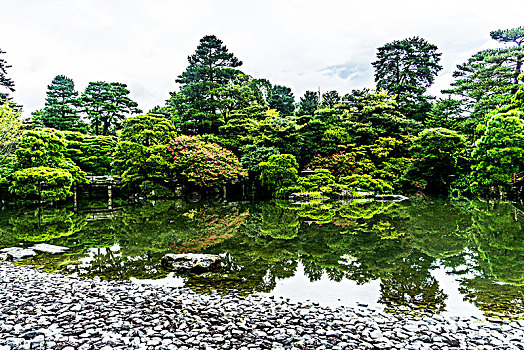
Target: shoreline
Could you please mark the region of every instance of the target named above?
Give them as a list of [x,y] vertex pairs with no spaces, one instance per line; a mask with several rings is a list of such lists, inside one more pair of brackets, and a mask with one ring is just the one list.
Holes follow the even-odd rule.
[[394,315],[370,308],[332,307],[305,302],[290,302],[284,299],[255,295],[247,297],[197,294],[188,288],[170,287],[82,278],[58,274],[52,274],[0,262],[0,350],[15,349],[105,349],[241,349],[245,350],[268,349],[524,349],[524,320],[509,323],[494,323],[469,317],[435,315],[418,318],[406,315]]

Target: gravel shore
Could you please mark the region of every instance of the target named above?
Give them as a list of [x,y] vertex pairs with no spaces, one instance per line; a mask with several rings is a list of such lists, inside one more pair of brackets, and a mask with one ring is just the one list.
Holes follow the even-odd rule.
[[334,308],[322,307],[315,303],[293,303],[286,300],[257,296],[246,297],[197,294],[188,289],[105,281],[96,278],[92,280],[57,274],[49,274],[0,262],[0,350],[9,349],[243,349],[481,349],[524,349],[524,321],[508,323],[492,323],[470,318],[446,317],[438,316],[418,318],[391,315],[374,309],[342,307]]

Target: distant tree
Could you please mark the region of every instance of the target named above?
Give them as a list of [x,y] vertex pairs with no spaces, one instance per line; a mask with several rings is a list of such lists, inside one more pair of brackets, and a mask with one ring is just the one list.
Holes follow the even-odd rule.
[[311,91],[309,91],[309,90],[305,92],[304,96],[300,98],[300,101],[298,105],[298,109],[297,114],[298,116],[307,115],[313,115],[316,110],[319,106],[319,96],[317,92]]
[[341,97],[340,96],[336,90],[331,90],[333,91],[328,91],[323,94],[322,95],[322,99],[321,106],[327,108],[332,108],[341,101]]
[[[6,61],[2,58],[0,58],[0,87],[2,87],[5,89],[10,90],[8,91],[13,92],[15,91],[13,79],[7,77],[7,69],[12,67],[10,66],[12,65],[8,65]],[[0,99],[8,99],[8,94],[1,91],[0,92]],[[2,54],[7,53],[1,49],[0,50],[0,54]]]
[[101,82],[90,82],[81,97],[81,104],[83,110],[91,121],[96,135],[107,135],[111,133],[115,133],[115,129],[119,126],[120,122],[125,118],[126,114],[134,114],[141,113],[137,103],[131,100],[128,96],[130,92],[127,88],[126,84],[115,82],[111,83]]
[[439,64],[441,53],[437,52],[438,48],[434,45],[419,37],[414,37],[406,39],[394,41],[378,48],[377,56],[377,60],[371,64],[375,69],[375,80],[377,88],[386,90],[396,101],[402,107],[409,110],[416,110],[416,106],[425,100],[422,97],[425,92],[432,84],[438,73],[442,68]]
[[206,35],[200,41],[195,53],[188,57],[189,65],[186,70],[178,78],[175,82],[185,85],[201,82],[208,83],[227,83],[237,72],[235,68],[241,66],[242,62],[235,57],[233,53],[228,52],[227,48],[220,39],[213,35]]
[[80,118],[78,108],[79,106],[78,93],[74,88],[74,84],[73,80],[63,75],[57,75],[48,87],[46,102],[42,113],[39,117],[40,121],[44,126],[61,130],[75,130],[78,126]]
[[464,115],[460,101],[448,98],[444,99],[438,99],[432,106],[424,123],[424,126],[428,128],[435,128],[440,127],[458,131],[468,135],[472,134],[477,125],[468,122],[468,117]]
[[344,102],[339,109],[347,111],[349,117],[345,120],[344,125],[347,130],[351,130],[353,140],[357,145],[372,144],[380,137],[393,137],[397,138],[401,135],[415,135],[423,128],[420,122],[410,119],[403,113],[402,109],[394,99],[383,91],[376,92],[366,89],[361,90],[355,90],[350,94],[344,96]]
[[497,30],[490,33],[492,39],[512,46],[495,49],[486,49],[475,54],[464,63],[457,66],[457,70],[452,75],[457,79],[451,84],[452,88],[442,91],[458,99],[461,103],[463,110],[471,113],[474,124],[481,122],[486,114],[490,111],[508,104],[518,89],[519,77],[523,71],[524,53],[524,26],[515,29]]
[[295,103],[294,96],[290,88],[280,85],[276,85],[270,88],[270,92],[268,98],[268,104],[270,109],[275,109],[283,116],[293,115],[295,108]]

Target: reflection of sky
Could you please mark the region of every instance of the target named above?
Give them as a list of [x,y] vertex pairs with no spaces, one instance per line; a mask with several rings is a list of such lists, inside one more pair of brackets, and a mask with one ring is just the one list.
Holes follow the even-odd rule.
[[[475,305],[465,300],[459,291],[460,284],[452,275],[448,274],[446,270],[450,271],[451,270],[441,266],[431,271],[432,276],[438,281],[440,287],[447,296],[446,302],[446,308],[443,314],[450,316],[475,316],[480,318],[484,318],[482,311],[478,309]],[[468,274],[466,275],[462,275],[463,278],[469,278],[474,276]]]
[[105,248],[89,248],[85,257],[79,259],[79,261],[83,264],[89,264],[93,262],[96,258],[98,256],[102,255],[106,255],[109,251],[117,254],[113,254],[114,257],[121,257],[122,255],[121,253],[117,253],[115,252],[119,252],[121,248],[119,244],[115,243],[113,246]]
[[[329,280],[328,276],[324,273],[322,277],[319,281],[310,282],[309,278],[305,275],[303,266],[300,262],[293,277],[285,279],[277,279],[277,283],[276,288],[269,294],[278,297],[288,298],[294,301],[307,301],[317,302],[322,305],[329,306],[354,306],[358,303],[368,304],[370,307],[383,308],[383,305],[377,303],[380,296],[380,280],[376,280],[365,284],[359,285],[354,281],[344,279],[340,282]],[[439,286],[447,296],[445,301],[446,305],[444,315],[449,316],[475,316],[482,319],[484,316],[481,310],[471,303],[465,300],[459,291],[460,284],[453,276],[446,273],[446,267],[441,267],[436,269],[432,270],[433,277],[439,282]],[[461,277],[473,277],[464,275]]]
[[276,288],[269,294],[278,297],[290,298],[295,301],[305,301],[307,300],[320,303],[321,305],[332,306],[338,306],[342,305],[351,306],[355,306],[357,302],[362,303],[369,304],[369,306],[378,306],[376,303],[380,294],[380,281],[375,281],[361,285],[357,285],[355,281],[345,279],[340,282],[329,280],[328,276],[324,273],[319,281],[311,282],[305,274],[303,265],[299,263],[294,277],[283,279],[277,279]]
[[130,281],[134,283],[141,284],[147,284],[165,287],[183,287],[184,283],[184,278],[175,276],[174,273],[169,273],[165,278],[157,279],[144,279],[130,278]]

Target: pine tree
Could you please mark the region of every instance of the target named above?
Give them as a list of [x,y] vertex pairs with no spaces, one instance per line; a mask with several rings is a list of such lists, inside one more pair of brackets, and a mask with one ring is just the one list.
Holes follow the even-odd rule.
[[189,66],[175,81],[181,85],[180,92],[171,93],[171,97],[167,102],[169,108],[174,111],[174,116],[183,132],[191,134],[218,133],[219,119],[222,99],[231,97],[231,87],[235,85],[242,86],[241,72],[235,68],[243,65],[241,61],[228,51],[227,47],[215,35],[207,35],[202,38],[194,54],[188,57]]
[[78,99],[78,93],[74,88],[74,84],[73,80],[63,75],[57,75],[48,87],[46,102],[42,113],[40,119],[44,126],[62,130],[76,130],[79,125],[79,121],[80,117],[78,111],[79,100]]
[[[7,69],[12,67],[10,66],[12,65],[8,65],[6,61],[2,58],[0,58],[0,87],[10,91],[10,92],[14,92],[15,90],[14,85],[15,87],[13,80],[7,77]],[[8,98],[8,93],[7,93],[0,91],[0,100],[7,100]],[[0,50],[0,54],[2,54],[7,53],[1,49]]]
[[335,90],[331,90],[333,91],[328,91],[322,94],[322,99],[321,103],[322,107],[329,108],[333,108],[336,104],[340,103],[341,99],[339,93]]
[[457,70],[452,74],[456,79],[451,89],[441,91],[457,98],[462,102],[463,110],[472,113],[471,117],[477,123],[482,121],[487,112],[510,103],[512,97],[518,89],[519,75],[523,72],[524,50],[524,26],[515,29],[499,30],[490,32],[491,38],[505,44],[512,45],[504,48],[483,50],[475,54],[463,64],[457,66]]
[[298,109],[297,114],[298,116],[309,115],[313,115],[319,106],[319,93],[312,91],[306,91],[303,97],[300,98],[300,101],[298,105]]
[[427,102],[423,95],[432,84],[438,73],[442,68],[439,64],[441,53],[437,52],[437,46],[429,43],[423,39],[418,37],[414,37],[389,43],[379,48],[377,54],[377,60],[371,64],[375,69],[375,80],[377,89],[384,89],[389,95],[393,96],[406,115],[412,118],[419,119],[423,117],[416,117],[419,113],[420,109],[427,108]]
[[270,109],[276,109],[282,116],[286,116],[293,115],[295,109],[295,105],[294,96],[289,87],[278,85],[276,85],[270,88],[268,99],[268,104]]
[[127,114],[134,114],[143,112],[137,106],[139,105],[128,97],[130,92],[127,88],[126,84],[115,82],[111,83],[101,82],[90,82],[81,97],[81,102],[83,110],[91,121],[95,134],[107,135],[113,133]]

